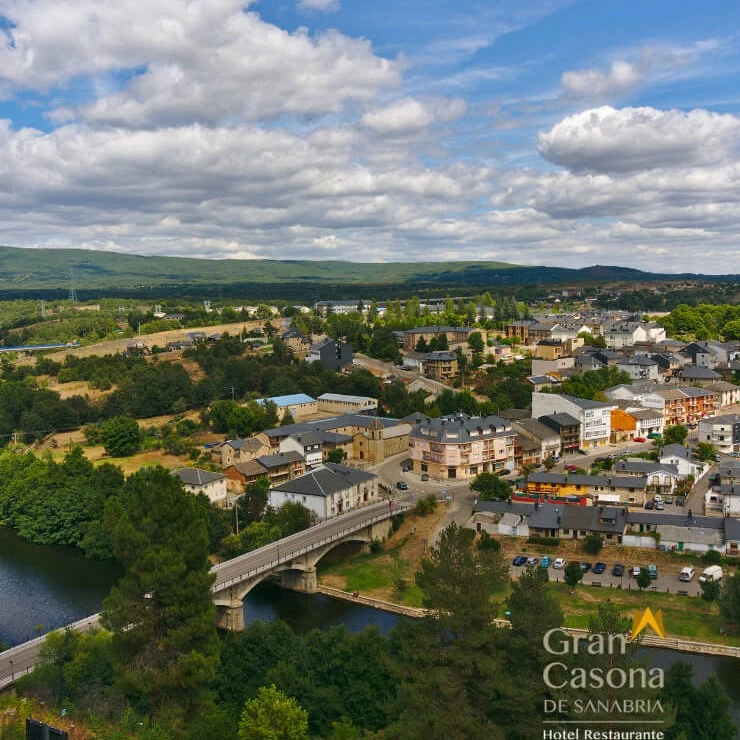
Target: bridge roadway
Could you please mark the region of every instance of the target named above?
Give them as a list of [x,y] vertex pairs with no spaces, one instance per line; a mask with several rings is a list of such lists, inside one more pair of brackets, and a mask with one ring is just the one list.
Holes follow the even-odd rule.
[[[331,543],[338,543],[360,530],[370,527],[374,524],[388,519],[410,508],[408,504],[384,501],[380,503],[358,509],[337,517],[258,549],[214,566],[211,570],[217,577],[212,587],[215,600],[220,591],[257,579],[266,578],[272,573],[289,568],[292,560],[306,555],[317,549],[331,547]],[[46,637],[41,636],[0,653],[0,689],[10,686],[19,677],[31,671],[38,661],[39,649]],[[95,614],[66,626],[73,629],[86,630],[100,627],[99,614]]]

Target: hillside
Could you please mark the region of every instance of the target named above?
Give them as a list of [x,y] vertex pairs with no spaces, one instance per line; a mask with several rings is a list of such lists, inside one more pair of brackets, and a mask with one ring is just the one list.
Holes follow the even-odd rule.
[[[522,266],[497,262],[356,263],[339,261],[280,260],[212,260],[181,257],[144,256],[73,249],[26,249],[0,246],[0,293],[2,298],[39,297],[59,297],[65,295],[73,284],[80,298],[147,293],[152,289],[171,294],[200,294],[217,289],[227,295],[253,294],[290,298],[324,291],[331,285],[335,299],[343,297],[344,291],[357,296],[358,286],[369,290],[403,286],[408,290],[459,289],[519,285],[617,281],[650,281],[700,276],[658,275],[622,267],[597,266],[580,269]],[[720,280],[719,276],[710,276],[708,280]]]

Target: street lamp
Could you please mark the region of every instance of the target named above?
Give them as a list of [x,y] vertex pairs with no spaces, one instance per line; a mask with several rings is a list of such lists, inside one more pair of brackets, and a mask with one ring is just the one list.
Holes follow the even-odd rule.
[[11,680],[14,680],[14,662],[11,658],[9,661],[11,672]]

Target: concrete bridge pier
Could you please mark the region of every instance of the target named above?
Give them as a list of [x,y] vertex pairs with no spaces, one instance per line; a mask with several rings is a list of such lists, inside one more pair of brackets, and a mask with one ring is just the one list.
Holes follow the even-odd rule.
[[231,631],[243,631],[245,626],[244,619],[244,606],[242,601],[238,600],[237,602],[229,606],[221,604],[217,605],[217,627]]
[[315,566],[310,567],[305,570],[287,570],[280,572],[280,582],[282,587],[287,589],[305,593],[317,593],[318,589],[317,570]]

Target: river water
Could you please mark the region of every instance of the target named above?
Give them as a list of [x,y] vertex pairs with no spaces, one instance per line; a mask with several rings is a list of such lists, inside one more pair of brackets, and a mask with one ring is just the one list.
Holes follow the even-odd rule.
[[[104,597],[121,573],[111,562],[92,561],[84,558],[76,548],[35,545],[23,540],[10,530],[0,527],[0,639],[7,644],[15,644],[99,611]],[[387,632],[398,622],[399,616],[346,601],[333,599],[322,595],[308,595],[285,590],[272,583],[262,583],[250,593],[244,603],[245,621],[283,619],[297,632],[305,633],[313,629],[344,625],[351,631],[358,631],[370,625],[378,626],[382,632]],[[735,722],[740,728],[740,662],[730,658],[680,653],[670,650],[646,649],[645,656],[650,665],[667,668],[678,659],[688,662],[693,666],[695,679],[700,682],[715,672],[732,700]]]

